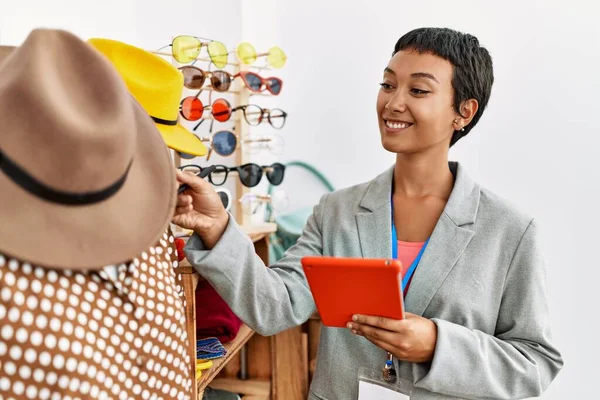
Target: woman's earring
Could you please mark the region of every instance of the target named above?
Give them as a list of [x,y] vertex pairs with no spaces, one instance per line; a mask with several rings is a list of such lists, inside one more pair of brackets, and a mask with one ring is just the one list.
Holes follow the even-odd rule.
[[[458,124],[458,118],[454,120],[454,123]],[[464,127],[460,127],[459,131],[460,129],[460,131],[464,131]]]

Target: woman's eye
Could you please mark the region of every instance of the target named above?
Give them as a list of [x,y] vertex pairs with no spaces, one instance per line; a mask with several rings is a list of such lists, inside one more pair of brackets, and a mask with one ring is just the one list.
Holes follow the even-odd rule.
[[411,93],[417,95],[424,95],[430,93],[429,91],[416,88],[412,88],[414,89],[411,89]]
[[388,91],[393,89],[393,86],[389,84],[384,82],[385,83],[380,83],[381,88],[385,91]]

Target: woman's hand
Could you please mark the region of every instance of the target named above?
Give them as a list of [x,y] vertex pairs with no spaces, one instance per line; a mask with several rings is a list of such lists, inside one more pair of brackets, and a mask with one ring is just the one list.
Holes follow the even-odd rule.
[[410,313],[405,313],[406,317],[404,320],[395,320],[382,317],[358,315],[353,316],[353,321],[348,323],[348,328],[356,335],[363,336],[377,346],[389,352],[400,360],[405,361],[418,363],[431,361],[435,352],[437,337],[437,326],[433,321]]
[[182,193],[178,195],[175,214],[172,220],[173,223],[187,229],[191,229],[199,235],[205,246],[209,249],[213,248],[223,234],[229,221],[229,215],[223,206],[220,198],[209,182],[190,173],[186,173],[177,170],[177,179],[180,184],[186,184],[190,187]]

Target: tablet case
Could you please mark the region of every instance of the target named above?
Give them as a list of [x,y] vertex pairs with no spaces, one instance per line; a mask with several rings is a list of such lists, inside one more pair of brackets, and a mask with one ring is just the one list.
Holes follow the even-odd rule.
[[346,258],[330,257],[303,257],[301,262],[323,324],[330,327],[345,327],[354,314],[381,316],[394,319],[404,319],[403,299],[401,286],[402,278],[400,261],[387,259]]

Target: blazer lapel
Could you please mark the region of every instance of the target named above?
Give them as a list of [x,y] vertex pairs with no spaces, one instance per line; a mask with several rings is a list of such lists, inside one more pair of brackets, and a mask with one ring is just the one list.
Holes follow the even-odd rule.
[[372,212],[360,213],[356,214],[356,220],[358,227],[359,240],[363,258],[391,258],[392,251],[391,244],[391,216],[389,207],[382,206]]
[[356,220],[362,256],[365,258],[390,258],[392,253],[391,244],[391,210],[390,206],[393,171],[393,167],[371,181],[361,202],[360,205],[365,211],[356,214]]
[[[466,173],[463,167],[453,161],[449,165],[455,176],[454,187],[443,213],[438,221],[418,267],[415,272],[405,302],[406,311],[419,315],[424,313],[431,300],[462,254],[475,234],[470,228],[475,220],[479,204],[480,188]],[[394,166],[371,181],[360,204],[363,210],[355,215],[362,256],[366,258],[391,258],[391,192]]]
[[405,307],[407,311],[417,315],[422,315],[437,291],[462,254],[474,235],[473,231],[456,225],[447,215],[442,214],[435,228],[428,245],[414,274],[405,301]]
[[405,303],[406,310],[417,315],[422,315],[437,291],[453,268],[473,237],[475,232],[469,228],[474,223],[479,203],[480,188],[466,173],[463,167],[456,163],[450,163],[450,167],[456,176],[453,190],[443,213],[438,221],[425,251],[412,279]]

